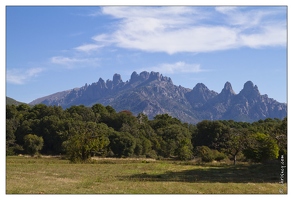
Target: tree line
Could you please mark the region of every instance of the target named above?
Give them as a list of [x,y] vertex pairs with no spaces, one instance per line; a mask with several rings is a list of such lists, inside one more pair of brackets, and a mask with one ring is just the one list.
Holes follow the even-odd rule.
[[220,161],[225,159],[236,160],[259,162],[263,162],[287,155],[287,118],[281,119],[273,119],[269,118],[251,123],[245,122],[238,122],[231,120],[218,120],[214,121],[204,120],[196,124],[187,124],[167,114],[156,115],[151,121],[143,112],[135,116],[128,110],[117,112],[110,106],[104,106],[100,104],[96,104],[91,107],[86,107],[82,105],[75,106],[65,109],[59,106],[47,106],[41,103],[32,107],[26,104],[20,105],[6,105],[6,155],[28,154],[32,156],[36,154],[51,155],[65,155],[73,162],[87,162],[92,156],[113,157],[142,157],[158,159],[165,158],[170,158],[184,160],[199,158],[204,162],[209,162],[215,160]]

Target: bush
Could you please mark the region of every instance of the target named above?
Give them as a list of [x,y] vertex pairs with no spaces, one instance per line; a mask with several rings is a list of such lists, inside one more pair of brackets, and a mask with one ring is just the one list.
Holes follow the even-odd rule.
[[187,146],[182,146],[184,147],[180,147],[177,151],[178,158],[181,160],[191,160],[193,157],[192,151],[191,148],[190,148]]
[[99,152],[109,144],[109,142],[108,138],[104,137],[94,137],[89,133],[77,133],[73,135],[68,139],[69,140],[63,142],[63,146],[66,150],[67,156],[68,156],[70,161],[74,163],[80,163],[78,162],[84,163],[88,163],[90,160],[92,154],[96,152]]
[[228,157],[225,154],[216,150],[211,150],[209,147],[205,146],[198,146],[196,149],[196,155],[200,157],[201,157],[202,161],[205,162],[210,162],[214,160],[219,161],[226,159]]
[[146,158],[158,159],[156,158],[158,157],[157,154],[155,150],[153,150],[149,151],[146,155]]
[[38,137],[38,136],[33,134],[29,134],[24,136],[24,148],[26,152],[27,153],[32,156],[34,156],[36,154],[42,149],[43,145],[44,142],[42,137]]
[[214,160],[214,154],[213,152],[209,147],[205,146],[198,146],[196,149],[196,155],[200,157],[201,157],[202,161],[205,162],[210,162]]
[[221,161],[227,158],[227,156],[223,153],[216,150],[212,150],[214,158],[214,160],[219,161]]

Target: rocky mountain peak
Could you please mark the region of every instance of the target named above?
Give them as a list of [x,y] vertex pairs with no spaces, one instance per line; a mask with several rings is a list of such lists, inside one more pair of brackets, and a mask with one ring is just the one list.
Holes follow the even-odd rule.
[[230,94],[235,95],[235,93],[233,89],[232,90],[232,86],[230,82],[226,82],[223,89],[222,90],[220,94],[230,95],[232,95]]
[[197,83],[195,87],[193,89],[194,91],[201,92],[208,90],[210,90],[202,83]]
[[210,103],[214,106],[211,106],[214,112],[220,114],[227,111],[227,110],[231,104],[233,100],[236,95],[234,91],[230,82],[226,82],[223,89],[222,90],[216,97],[212,99]]
[[150,73],[145,71],[141,72],[139,76],[144,80],[145,80],[149,79]]
[[130,81],[128,82],[134,82],[138,81],[140,76],[138,75],[136,71],[134,71],[131,75]]
[[98,82],[103,83],[105,83],[105,81],[101,78],[100,77]]
[[252,90],[254,87],[254,85],[252,81],[247,81],[244,85],[243,89],[246,90]]
[[149,72],[144,71],[142,72],[138,75],[136,71],[134,71],[131,75],[131,77],[129,81],[130,84],[137,82],[152,81],[156,80],[161,81],[165,81],[173,84],[171,79],[170,77],[166,77],[161,74],[158,72],[153,72],[153,71],[149,73]]
[[243,89],[241,90],[239,94],[242,95],[251,97],[254,96],[260,96],[260,93],[257,86],[252,83],[254,82],[250,81],[247,81],[244,85]]
[[152,80],[161,80],[162,75],[158,72],[153,72],[153,70],[150,74],[149,79]]
[[113,84],[116,85],[117,85],[121,82],[123,82],[121,78],[121,75],[120,74],[116,74],[116,72],[113,76]]
[[100,85],[101,88],[105,88],[106,86],[106,85],[105,81],[101,78],[99,78],[99,82],[98,80],[97,84]]
[[193,107],[200,107],[204,105],[207,101],[213,98],[217,95],[217,93],[208,89],[203,83],[198,83],[193,89],[193,90],[186,94],[186,96],[189,101]]

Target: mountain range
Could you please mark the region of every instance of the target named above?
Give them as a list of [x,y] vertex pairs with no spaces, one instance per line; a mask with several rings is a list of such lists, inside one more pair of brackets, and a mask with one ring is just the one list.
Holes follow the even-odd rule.
[[193,89],[186,88],[174,85],[171,78],[164,76],[158,72],[148,72],[144,71],[139,74],[135,72],[132,73],[130,80],[123,82],[119,74],[114,74],[113,80],[104,81],[101,77],[97,82],[77,88],[59,92],[51,95],[39,98],[29,103],[31,105],[40,104],[61,106],[67,108],[73,105],[80,105],[91,106],[97,103],[111,106],[117,111],[128,110],[135,114],[144,113],[151,119],[158,114],[168,114],[181,120],[181,121],[194,124],[204,119],[211,120],[230,120],[251,122],[267,118],[277,118],[282,119],[287,116],[287,104],[278,102],[267,95],[261,95],[257,86],[250,81],[246,82],[242,90],[237,94],[234,92],[230,83],[226,82],[221,92],[219,93],[209,89],[202,83],[197,83]]

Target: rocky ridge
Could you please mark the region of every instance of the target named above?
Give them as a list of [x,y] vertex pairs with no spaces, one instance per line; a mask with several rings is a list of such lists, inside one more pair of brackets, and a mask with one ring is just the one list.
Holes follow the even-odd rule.
[[190,89],[174,85],[171,79],[157,72],[144,72],[139,73],[133,72],[129,81],[123,82],[119,74],[114,74],[113,79],[105,81],[101,77],[97,82],[90,84],[86,84],[82,87],[60,92],[34,100],[29,104],[33,105],[41,103],[48,105],[55,105],[67,108],[73,105],[80,105],[91,106],[97,103],[112,106],[116,111],[129,110],[134,114],[143,113],[147,115],[150,119],[159,114],[166,113],[183,121],[189,123],[196,123],[204,119],[211,120],[225,120],[246,121],[250,122],[268,118],[284,118],[287,114],[287,104],[280,103],[271,98],[266,95],[261,95],[257,86],[250,81],[246,82],[242,90],[237,94],[233,91],[232,86],[229,82],[225,83],[224,87],[220,93],[210,90],[202,83],[196,84],[194,88]]

